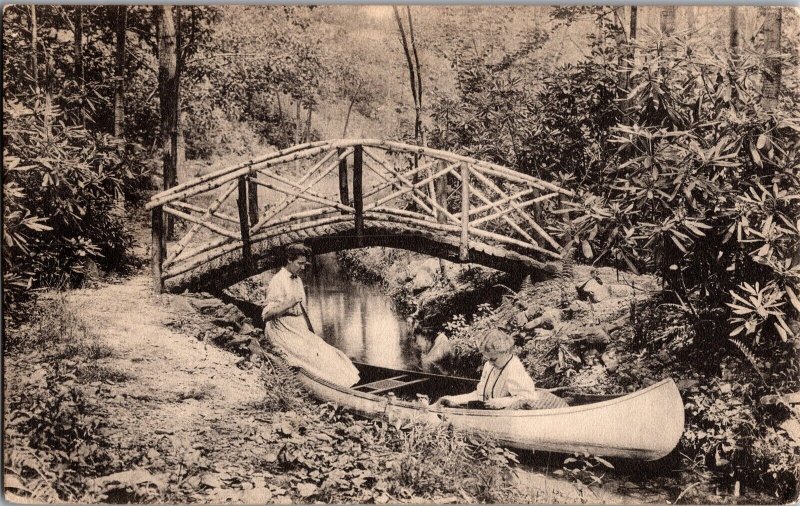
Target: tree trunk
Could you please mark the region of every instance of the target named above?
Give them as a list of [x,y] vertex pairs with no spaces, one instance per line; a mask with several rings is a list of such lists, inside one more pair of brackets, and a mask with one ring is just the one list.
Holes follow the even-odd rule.
[[735,55],[737,51],[738,45],[738,31],[737,10],[737,6],[729,6],[729,46],[732,54]]
[[673,41],[669,39],[674,32],[675,26],[675,21],[676,7],[674,6],[664,6],[660,12],[660,29],[664,38],[664,41],[662,49],[662,55],[666,56],[672,54],[675,48]]
[[275,92],[277,106],[278,108],[278,112],[279,122],[282,123],[283,121],[283,114],[280,93],[277,89]]
[[294,144],[297,145],[300,143],[301,117],[301,104],[299,99],[297,99],[295,104],[296,108],[295,115],[295,125],[294,140]]
[[306,122],[304,137],[304,142],[309,142],[310,138],[311,122],[313,110],[313,105],[309,104],[307,111],[307,115]]
[[660,28],[663,34],[667,36],[671,35],[674,31],[675,27],[676,8],[673,4],[673,6],[667,6],[663,7],[660,13]]
[[[625,80],[626,90],[630,88],[630,77],[635,59],[635,42],[637,31],[637,14],[638,16],[637,6],[633,5],[630,9],[629,41],[630,45],[629,51],[627,56],[629,60],[629,66],[626,70]],[[623,103],[627,105],[627,101]]]
[[781,61],[780,57],[781,43],[781,34],[782,16],[781,7],[767,7],[765,13],[764,30],[765,40],[764,44],[765,64],[765,70],[763,75],[762,92],[762,102],[766,110],[771,111],[777,109],[781,82]]
[[83,89],[84,83],[84,68],[82,47],[83,43],[83,6],[79,5],[75,7],[74,38],[75,77],[81,89]]
[[615,31],[615,39],[617,46],[618,62],[618,95],[627,96],[627,77],[628,73],[625,69],[624,61],[626,54],[626,37],[624,25],[624,6],[614,6],[613,12]]
[[346,134],[349,123],[351,112],[355,102],[355,98],[351,98],[350,103],[347,110],[346,117],[342,133],[342,138],[346,138]]
[[403,24],[397,6],[392,6],[396,21],[400,32],[401,40],[408,68],[409,72],[410,82],[415,111],[415,142],[418,138],[417,123],[416,119],[419,115],[418,96],[416,86],[417,79],[415,73],[415,68],[413,64],[408,42]]
[[38,92],[39,88],[38,73],[38,62],[37,51],[38,43],[37,30],[36,5],[30,5],[30,22],[31,44],[31,75],[33,79],[34,89]]
[[422,100],[422,91],[421,70],[418,55],[416,48],[414,32],[410,6],[407,5],[406,7],[411,47],[414,59],[417,86],[416,84],[415,113],[415,142],[419,145],[422,128],[421,122]]
[[127,6],[119,4],[116,8],[116,43],[115,76],[114,113],[114,136],[120,138],[124,136],[124,103],[125,81],[125,64],[126,36]]
[[176,8],[176,75],[174,87],[176,95],[176,104],[174,112],[175,131],[172,138],[173,146],[173,161],[175,168],[176,174],[179,173],[185,159],[185,148],[184,137],[182,129],[183,122],[181,112],[180,89],[181,74],[184,67],[185,57],[185,50],[183,36],[183,25],[182,6],[178,5]]
[[[175,27],[172,12],[172,6],[162,5],[156,7],[159,68],[158,76],[159,88],[161,122],[160,129],[162,147],[163,177],[163,189],[169,189],[177,184],[177,175],[175,163],[175,145],[177,109],[178,105],[176,40]],[[167,237],[172,237],[174,230],[174,220],[170,219],[167,228]]]

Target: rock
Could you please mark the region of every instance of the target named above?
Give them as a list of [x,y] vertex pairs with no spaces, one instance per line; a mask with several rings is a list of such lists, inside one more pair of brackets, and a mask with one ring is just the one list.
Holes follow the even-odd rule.
[[246,504],[262,504],[269,503],[273,496],[272,492],[264,486],[257,486],[249,490],[245,490],[241,497],[242,498],[241,503]]
[[249,323],[245,322],[242,326],[239,331],[242,334],[254,336],[257,335],[258,331]]
[[549,339],[553,336],[554,332],[552,330],[537,328],[538,329],[533,329],[533,333],[529,335],[529,337],[525,340],[530,341],[543,341]]
[[633,287],[628,285],[616,284],[608,288],[612,297],[632,297],[635,295],[635,291]]
[[654,357],[662,363],[665,364],[671,361],[672,357],[670,353],[666,350],[662,350]]
[[212,321],[213,324],[218,326],[223,327],[234,329],[235,328],[235,324],[231,321],[229,319],[222,317],[224,318],[214,318]]
[[525,312],[521,311],[516,313],[513,318],[514,322],[517,326],[521,327],[525,326],[528,322],[528,318]]
[[590,327],[586,327],[573,331],[568,334],[571,339],[578,342],[583,342],[589,345],[598,346],[603,346],[611,342],[611,337],[603,326],[592,326]]
[[195,475],[187,479],[184,483],[193,489],[199,487],[201,478],[199,476]]
[[696,386],[700,381],[693,379],[681,379],[676,382],[677,388],[681,391],[685,391],[690,389]]
[[200,484],[208,488],[222,488],[223,486],[222,482],[219,477],[215,474],[206,474],[201,477]]
[[720,385],[719,389],[720,393],[724,394],[728,394],[732,391],[732,387],[730,383],[724,383]]
[[421,271],[416,274],[413,279],[409,282],[408,287],[411,292],[415,294],[420,292],[431,287],[435,284],[436,279],[433,274],[426,271]]
[[583,313],[589,311],[590,307],[586,302],[580,300],[576,300],[571,302],[569,309],[570,310],[576,313]]
[[790,418],[781,424],[780,428],[784,430],[796,443],[800,443],[800,422],[792,418]]
[[531,320],[539,316],[544,312],[542,306],[536,303],[532,303],[527,306],[525,313],[528,319]]
[[433,345],[430,350],[422,359],[423,365],[437,363],[441,361],[451,353],[451,345],[449,340],[445,334],[439,333],[436,338]]
[[612,372],[616,371],[619,365],[619,362],[616,356],[616,351],[612,349],[603,353],[600,358],[602,362],[605,366],[608,372]]
[[297,490],[299,494],[302,498],[306,498],[311,496],[315,494],[318,489],[316,485],[312,483],[301,483],[297,485]]
[[588,300],[594,303],[600,302],[609,298],[611,295],[610,291],[607,286],[601,284],[595,278],[591,278],[580,284],[576,285],[576,289],[580,300]]
[[538,317],[527,323],[524,327],[527,331],[536,328],[542,328],[550,330],[553,329],[556,324],[562,320],[562,313],[560,310],[553,308],[548,308]]
[[189,301],[192,306],[200,312],[204,314],[211,314],[216,312],[219,308],[223,306],[223,302],[215,298],[208,298],[204,299],[192,299]]

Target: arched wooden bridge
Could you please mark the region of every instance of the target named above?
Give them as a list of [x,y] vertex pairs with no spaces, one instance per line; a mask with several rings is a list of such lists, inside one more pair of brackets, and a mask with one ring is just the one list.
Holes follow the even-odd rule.
[[[298,145],[204,175],[155,195],[145,207],[152,211],[153,237],[153,269],[157,291],[205,290],[224,287],[281,264],[283,245],[302,241],[317,253],[371,246],[386,246],[420,252],[458,262],[472,262],[507,271],[554,272],[561,258],[561,245],[545,230],[546,224],[558,219],[550,213],[558,207],[560,199],[574,194],[551,183],[500,166],[444,151],[384,140],[361,139],[312,142]],[[164,215],[173,216],[177,241],[166,242]]]

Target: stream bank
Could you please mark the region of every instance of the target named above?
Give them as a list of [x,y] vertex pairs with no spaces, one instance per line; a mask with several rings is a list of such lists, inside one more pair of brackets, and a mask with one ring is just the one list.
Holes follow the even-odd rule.
[[659,282],[654,276],[632,274],[609,268],[578,265],[544,282],[511,284],[498,302],[491,296],[454,308],[446,302],[458,299],[447,272],[474,272],[484,286],[502,284],[502,278],[492,278],[488,270],[445,264],[444,276],[429,275],[439,261],[404,252],[374,250],[352,250],[339,255],[352,271],[380,281],[388,293],[399,296],[407,307],[430,322],[446,322],[434,330],[446,339],[445,353],[437,354],[441,370],[477,377],[481,361],[477,348],[479,336],[488,329],[501,327],[516,339],[516,351],[539,387],[564,386],[596,393],[619,393],[635,391],[666,377],[674,378],[685,403],[686,422],[684,435],[674,453],[664,459],[645,465],[606,461],[585,455],[557,456],[542,461],[539,455],[525,462],[535,471],[548,470],[587,483],[598,482],[626,494],[639,492],[642,501],[668,502],[680,497],[682,501],[700,503],[763,503],[790,502],[797,497],[797,483],[800,467],[792,457],[799,441],[793,440],[792,418],[779,427],[760,425],[759,420],[787,419],[785,414],[775,417],[776,407],[761,407],[758,375],[741,355],[730,354],[718,363],[708,364],[708,351],[694,346],[696,329],[690,324],[687,313],[663,293]]
[[[629,500],[605,489],[566,481],[545,473],[520,470],[513,455],[491,441],[450,431],[445,425],[435,429],[412,424],[396,426],[383,420],[366,420],[306,397],[276,363],[258,358],[268,346],[254,321],[235,306],[210,294],[154,295],[146,272],[120,282],[58,294],[44,294],[37,303],[37,320],[9,332],[14,348],[6,357],[6,498],[17,501],[111,503],[210,503],[278,504],[322,502],[341,503],[622,503]],[[65,424],[72,424],[76,431],[64,431]],[[44,341],[49,346],[33,350]]]

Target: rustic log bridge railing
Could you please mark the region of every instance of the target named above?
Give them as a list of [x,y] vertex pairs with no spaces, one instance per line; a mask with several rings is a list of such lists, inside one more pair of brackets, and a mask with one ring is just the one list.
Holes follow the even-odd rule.
[[[152,212],[152,260],[156,290],[176,289],[234,282],[276,264],[280,247],[291,242],[308,241],[319,251],[387,244],[433,254],[461,262],[475,261],[495,267],[519,264],[535,269],[551,269],[561,257],[561,246],[533,216],[549,217],[561,198],[574,196],[572,192],[542,180],[495,164],[444,151],[385,140],[360,139],[311,142],[278,151],[213,172],[156,194],[145,207]],[[168,214],[189,225],[184,236],[167,247],[164,214]],[[305,161],[303,174],[295,174],[298,161]]]

